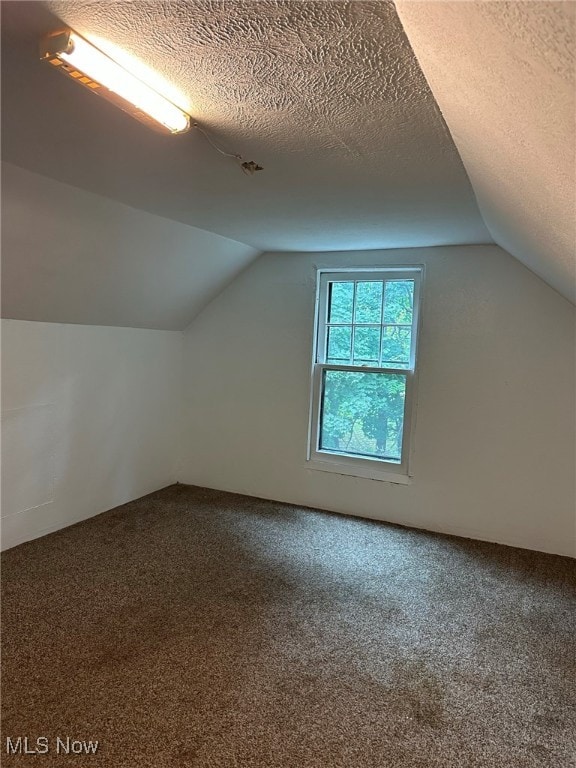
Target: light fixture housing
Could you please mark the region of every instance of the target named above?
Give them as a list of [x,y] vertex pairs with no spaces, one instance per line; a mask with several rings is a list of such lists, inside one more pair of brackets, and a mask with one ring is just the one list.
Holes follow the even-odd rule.
[[190,116],[152,88],[126,70],[97,48],[71,30],[65,30],[53,33],[42,40],[40,46],[40,59],[51,66],[98,95],[113,103],[141,122],[162,133],[175,134],[184,133],[190,129]]

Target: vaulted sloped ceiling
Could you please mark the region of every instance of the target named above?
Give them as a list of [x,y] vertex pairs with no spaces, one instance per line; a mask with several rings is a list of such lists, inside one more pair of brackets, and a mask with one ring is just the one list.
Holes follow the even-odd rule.
[[[262,0],[243,2],[204,0],[88,2],[59,0],[46,5],[29,2],[3,3],[3,128],[4,160],[138,208],[227,236],[264,250],[328,250],[491,242],[457,151],[405,35],[392,2],[346,2]],[[39,37],[63,22],[116,55],[118,48],[152,68],[168,83],[174,98],[226,148],[262,164],[265,170],[249,178],[233,161],[216,153],[197,130],[181,136],[160,136],[37,61]]]
[[533,270],[569,299],[576,303],[576,232],[575,127],[576,115],[575,52],[576,2],[564,2],[422,2],[411,0],[397,0],[397,8],[405,31],[446,120],[472,182],[485,221],[495,241]]
[[206,304],[260,254],[252,247],[199,229],[150,214],[2,162],[2,317],[22,320],[180,330],[185,329]]
[[[397,2],[401,18],[388,0],[246,0],[151,0],[104,2],[56,0],[50,3],[2,2],[2,150],[6,166],[3,205],[10,217],[3,240],[3,316],[42,320],[180,328],[260,250],[355,250],[497,241],[565,295],[573,296],[573,44],[571,3],[523,2]],[[252,177],[244,175],[234,161],[215,152],[197,130],[181,136],[161,136],[38,62],[37,49],[40,37],[67,24],[118,58],[118,50],[158,72],[175,101],[192,114],[222,147],[263,164],[265,170]],[[66,252],[68,227],[78,247]]]

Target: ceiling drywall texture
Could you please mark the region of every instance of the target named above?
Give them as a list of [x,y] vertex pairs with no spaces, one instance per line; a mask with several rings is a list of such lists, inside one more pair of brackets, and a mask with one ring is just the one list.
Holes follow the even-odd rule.
[[576,2],[421,2],[398,0],[397,8],[405,30],[445,118],[469,174],[485,221],[495,241],[541,276],[566,297],[576,302],[575,70]]
[[251,247],[180,223],[161,218],[2,162],[2,317],[38,321],[183,330],[214,296],[260,253]]
[[204,124],[224,147],[262,164],[265,170],[251,177],[243,174],[234,161],[217,154],[197,131],[176,138],[157,135],[125,114],[39,63],[36,51],[40,35],[62,24],[39,3],[3,3],[3,142],[6,161],[163,216],[207,229],[263,249],[286,250],[360,249],[490,241],[461,160],[404,33],[392,2],[267,1],[263,2],[51,2],[49,6],[64,22],[104,47],[117,46],[158,72],[180,94],[172,97]]

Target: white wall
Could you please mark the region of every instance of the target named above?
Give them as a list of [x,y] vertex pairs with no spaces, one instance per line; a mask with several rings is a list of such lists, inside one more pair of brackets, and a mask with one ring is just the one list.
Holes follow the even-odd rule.
[[183,333],[179,332],[2,320],[2,545],[5,549],[106,510],[174,482],[181,403]]
[[[321,254],[264,254],[200,314],[185,336],[185,435],[178,479],[183,482],[286,501],[539,550],[576,555],[574,306],[497,246],[464,246],[377,252]],[[309,470],[305,462],[314,304],[314,267],[361,266],[426,263],[413,485],[405,486]]]

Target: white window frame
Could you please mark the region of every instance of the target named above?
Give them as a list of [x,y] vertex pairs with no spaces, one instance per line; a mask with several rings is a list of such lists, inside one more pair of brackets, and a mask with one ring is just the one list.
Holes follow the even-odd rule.
[[[422,284],[424,275],[424,265],[406,266],[407,267],[317,269],[313,352],[311,382],[310,416],[308,442],[307,467],[311,469],[406,484],[411,482],[410,468],[415,416],[418,347],[421,309]],[[356,366],[329,364],[325,362],[326,327],[328,320],[328,284],[332,282],[358,282],[374,280],[393,280],[414,279],[414,289],[410,362],[408,368]],[[374,457],[363,457],[319,449],[322,383],[325,370],[350,371],[368,373],[391,373],[405,376],[406,382],[401,462],[394,462]]]

